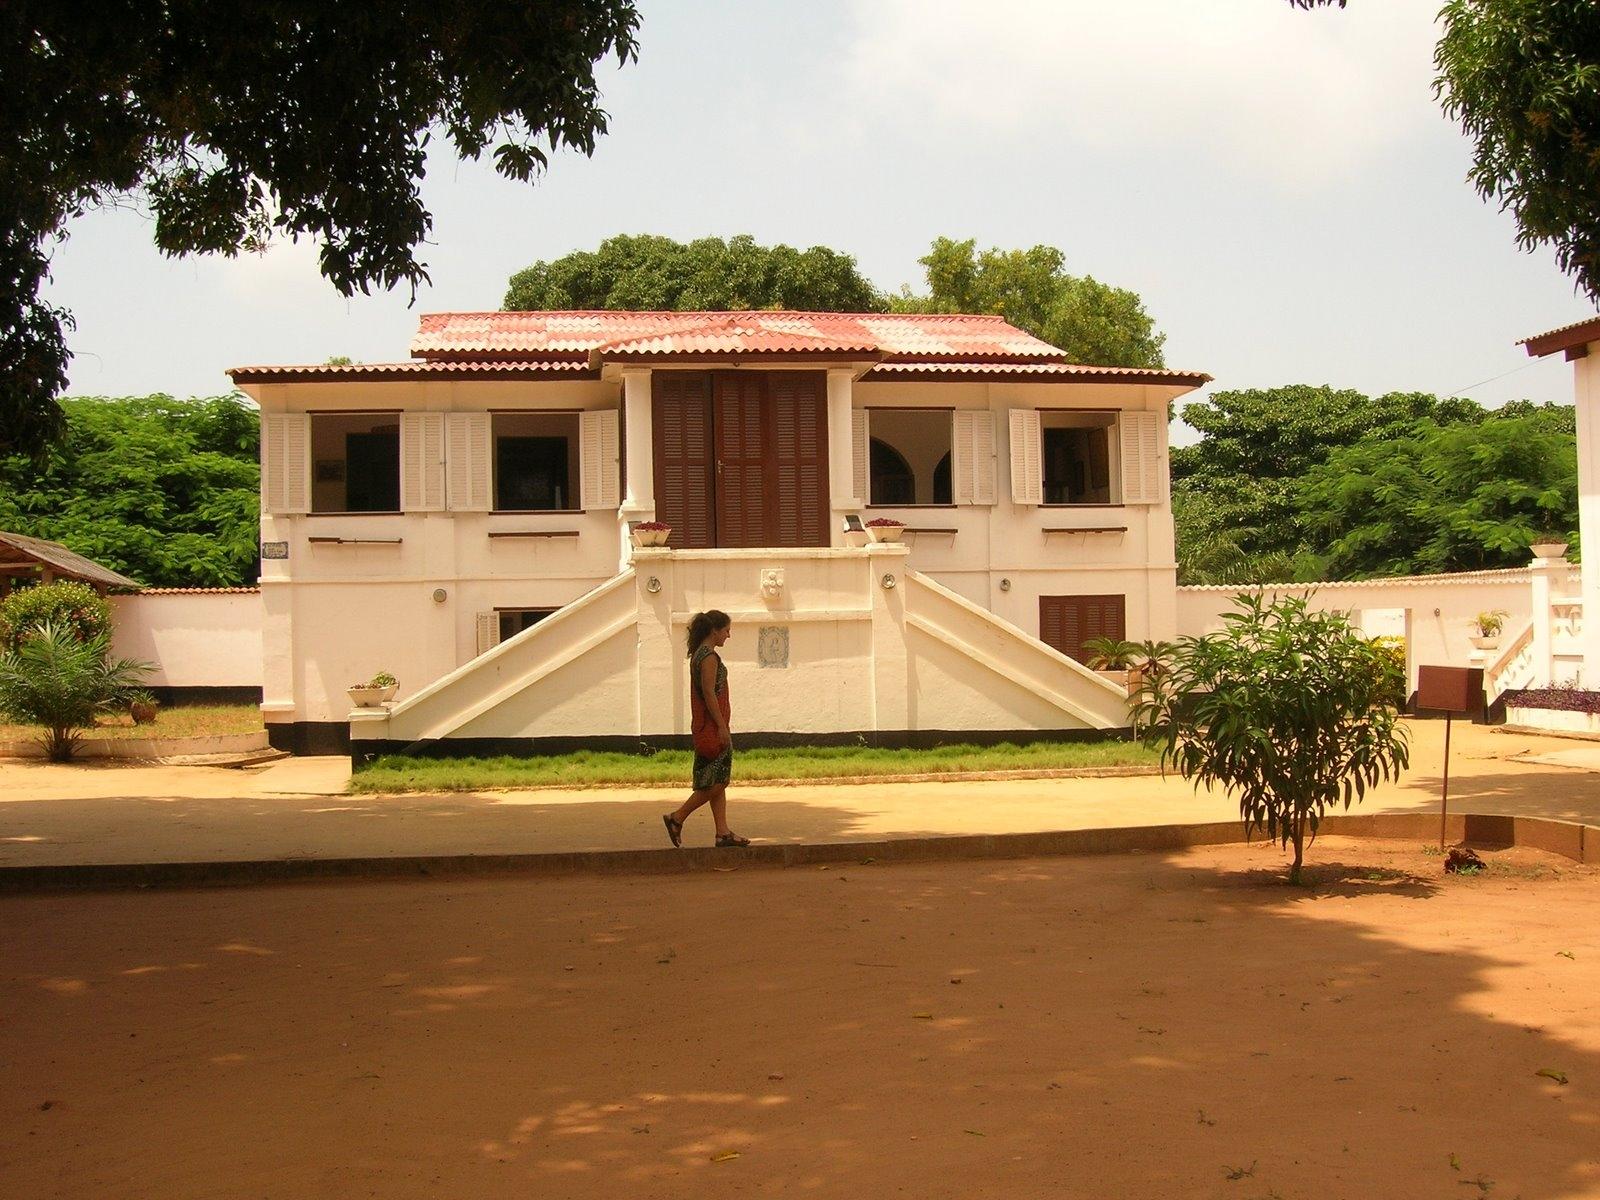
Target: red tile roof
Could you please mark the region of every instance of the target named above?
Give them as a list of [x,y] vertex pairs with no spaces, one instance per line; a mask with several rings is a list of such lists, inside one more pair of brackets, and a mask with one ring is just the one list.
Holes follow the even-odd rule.
[[[1516,343],[1526,346],[1529,357],[1541,357],[1563,350],[1569,351],[1585,346],[1591,341],[1600,340],[1600,316],[1594,316],[1544,333],[1521,339]],[[1582,357],[1582,354],[1569,354],[1568,357]]]
[[236,384],[264,383],[291,380],[302,382],[351,382],[374,381],[398,377],[413,379],[453,378],[488,379],[586,378],[599,376],[590,368],[586,358],[561,361],[470,361],[416,360],[394,363],[278,365],[261,365],[230,368],[227,372]]
[[1213,380],[1208,374],[1153,368],[1112,367],[1056,362],[1015,363],[1001,362],[885,362],[875,366],[861,377],[861,382],[912,381],[926,379],[949,381],[1086,382],[1147,383],[1171,386],[1200,387]]
[[932,361],[1004,361],[1065,359],[1061,351],[994,316],[918,314],[865,314],[764,311],[735,312],[489,312],[424,314],[410,351],[417,356],[456,359],[471,355],[572,357],[595,354],[609,360],[632,357],[652,358],[739,354],[819,354]]
[[153,587],[141,589],[140,596],[185,595],[260,594],[259,586],[233,586],[231,587]]

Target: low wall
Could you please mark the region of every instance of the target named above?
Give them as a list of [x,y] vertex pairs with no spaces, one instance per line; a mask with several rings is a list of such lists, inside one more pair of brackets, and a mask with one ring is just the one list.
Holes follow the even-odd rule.
[[[1357,625],[1370,636],[1397,635],[1406,638],[1409,688],[1415,689],[1418,664],[1469,665],[1472,648],[1468,638],[1476,629],[1473,619],[1481,612],[1504,611],[1508,634],[1528,624],[1532,614],[1531,571],[1526,568],[1346,582],[1224,586],[1188,586],[1177,588],[1177,627],[1180,635],[1200,635],[1222,628],[1222,614],[1231,610],[1236,595],[1261,594],[1270,599],[1288,595],[1306,596],[1313,610],[1351,612]],[[1571,578],[1561,593],[1577,594],[1577,567],[1570,567]]]
[[147,661],[155,666],[147,683],[164,700],[230,699],[259,700],[263,680],[261,596],[256,589],[155,589],[110,597],[115,625],[113,648],[116,655]]

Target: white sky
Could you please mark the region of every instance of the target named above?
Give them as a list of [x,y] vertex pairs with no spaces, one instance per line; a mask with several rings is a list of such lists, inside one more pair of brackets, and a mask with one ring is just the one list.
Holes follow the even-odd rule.
[[125,209],[86,217],[57,255],[51,299],[75,311],[73,394],[214,394],[228,389],[224,368],[247,363],[404,360],[419,311],[497,308],[511,272],[625,232],[684,238],[750,232],[761,242],[827,246],[852,255],[880,287],[921,286],[919,258],[940,234],[1010,249],[1044,242],[1064,249],[1070,270],[1138,291],[1167,339],[1168,365],[1213,373],[1217,389],[1308,384],[1466,394],[1490,406],[1517,397],[1570,402],[1570,368],[1559,358],[1533,363],[1515,340],[1593,314],[1546,251],[1519,253],[1511,222],[1467,185],[1468,145],[1431,96],[1434,0],[1391,0],[1305,14],[1278,0],[864,0],[642,0],[641,60],[602,78],[612,129],[591,160],[567,154],[534,186],[504,182],[488,167],[437,156],[424,191],[436,225],[423,255],[435,282],[408,309],[409,293],[342,299],[317,274],[314,246],[285,244],[260,257],[165,260],[152,247],[146,218]]

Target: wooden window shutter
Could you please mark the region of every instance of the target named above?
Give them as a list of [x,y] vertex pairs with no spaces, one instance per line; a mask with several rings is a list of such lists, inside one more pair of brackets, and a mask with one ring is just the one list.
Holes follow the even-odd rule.
[[657,519],[672,527],[668,544],[674,548],[707,548],[715,545],[713,472],[714,466],[711,378],[705,371],[654,371],[652,377],[652,447]]
[[1079,662],[1086,662],[1092,655],[1086,643],[1101,638],[1123,640],[1126,636],[1125,616],[1126,596],[1119,594],[1040,597],[1040,640]]
[[1124,411],[1119,414],[1122,486],[1122,503],[1126,505],[1159,505],[1163,499],[1163,478],[1159,413]]
[[1018,505],[1039,505],[1043,503],[1041,432],[1040,417],[1036,409],[1012,409],[1009,414],[1011,484],[1012,500]]
[[870,434],[867,410],[859,409],[852,412],[852,441],[853,497],[862,506],[870,504],[870,480],[869,473],[870,451]]
[[768,373],[766,404],[768,444],[766,454],[771,491],[766,498],[768,513],[764,539],[749,544],[781,546],[828,546],[830,505],[827,451],[827,416],[824,373],[817,372],[779,371]]
[[262,501],[265,512],[277,514],[302,514],[310,511],[309,461],[310,419],[307,414],[269,414],[262,417]]
[[958,411],[954,415],[953,450],[953,503],[957,505],[987,505],[995,503],[994,458],[993,454],[994,438],[993,414],[986,411]]
[[490,460],[491,419],[489,413],[450,413],[447,419],[447,453],[446,458],[449,508],[458,511],[488,511],[492,506]]
[[581,505],[584,510],[617,508],[620,504],[619,453],[619,426],[617,409],[582,412],[580,421]]
[[476,613],[476,631],[477,653],[482,654],[500,643],[500,615],[494,611]]
[[445,507],[445,466],[444,462],[445,420],[444,413],[404,413],[401,422],[401,511],[439,511]]

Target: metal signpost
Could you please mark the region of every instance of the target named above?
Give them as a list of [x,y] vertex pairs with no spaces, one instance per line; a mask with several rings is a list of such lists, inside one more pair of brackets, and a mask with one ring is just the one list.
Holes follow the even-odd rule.
[[1441,803],[1440,850],[1444,849],[1447,817],[1451,723],[1453,715],[1475,711],[1483,705],[1483,669],[1440,666],[1419,666],[1416,709],[1443,711],[1446,719],[1445,731],[1443,777]]

